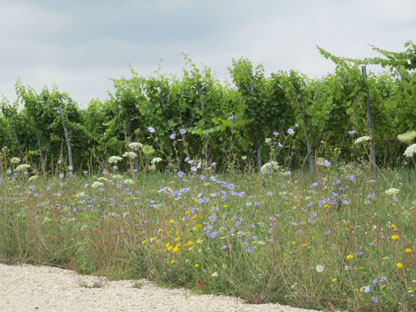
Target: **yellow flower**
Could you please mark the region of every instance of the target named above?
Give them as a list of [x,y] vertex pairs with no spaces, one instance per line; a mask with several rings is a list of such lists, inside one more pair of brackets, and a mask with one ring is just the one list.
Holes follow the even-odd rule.
[[199,264],[195,264],[194,267],[197,268],[199,267]]
[[201,237],[200,239],[199,237],[196,242],[198,243],[202,241]]
[[330,205],[328,204],[326,204],[322,207],[326,208],[330,208]]
[[172,218],[169,222],[169,223],[173,223],[174,221]]
[[180,249],[176,246],[173,248],[173,252],[175,252],[175,253]]
[[403,266],[403,264],[402,263],[398,263],[396,264],[397,268],[401,269]]
[[172,261],[171,259],[171,264],[175,263],[175,262],[174,258]]
[[189,242],[188,240],[188,246],[192,246],[193,243],[191,239]]
[[146,242],[146,240],[143,240],[142,243],[143,246]]
[[347,259],[352,259],[353,258],[353,254],[352,256],[351,254],[347,256]]
[[180,237],[176,237],[175,240],[176,241],[180,240]]
[[193,229],[193,231],[197,231],[198,230],[198,226],[194,226]]
[[335,282],[337,281],[337,278],[334,278],[330,281]]
[[363,270],[363,267],[361,266],[357,268],[360,270]]
[[393,235],[390,237],[394,240],[399,239],[399,235]]
[[227,205],[223,205],[223,208],[227,208],[229,206]]
[[352,291],[356,292],[358,291],[358,290],[357,288]]
[[300,246],[305,247],[308,245],[305,243]]
[[412,249],[410,248],[408,248],[404,251],[407,253],[411,253],[412,251]]

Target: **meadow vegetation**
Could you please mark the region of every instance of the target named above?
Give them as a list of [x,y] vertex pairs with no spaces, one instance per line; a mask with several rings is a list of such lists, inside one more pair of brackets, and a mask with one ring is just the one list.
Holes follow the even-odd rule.
[[[146,278],[171,287],[184,286],[197,292],[238,296],[251,303],[277,302],[293,306],[331,311],[412,311],[416,306],[416,247],[415,243],[416,201],[414,194],[415,171],[381,169],[376,183],[365,158],[359,163],[336,162],[340,149],[331,150],[333,157],[329,159],[317,158],[314,177],[299,171],[291,172],[271,159],[263,166],[260,174],[248,167],[243,171],[230,168],[222,173],[215,170],[216,164],[187,157],[181,170],[174,165],[162,172],[156,169],[162,158],[152,158],[153,151],[140,144],[132,144],[136,149],[121,156],[111,156],[98,172],[75,172],[61,161],[54,165],[49,174],[39,175],[35,164],[22,164],[20,159],[10,156],[6,148],[1,152],[0,205],[0,257],[5,263],[25,262],[63,267],[87,274],[104,275],[112,279],[131,279]],[[356,148],[369,143],[365,139],[357,140]],[[268,144],[277,143],[277,137],[268,139]],[[127,169],[122,171],[118,167],[124,163]],[[408,160],[413,161],[414,150]]]

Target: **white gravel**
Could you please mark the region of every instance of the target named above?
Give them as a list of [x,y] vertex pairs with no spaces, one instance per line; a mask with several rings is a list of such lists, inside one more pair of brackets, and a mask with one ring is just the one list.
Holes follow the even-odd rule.
[[[57,268],[42,266],[20,265],[11,265],[0,264],[0,311],[8,312],[31,311],[56,311],[63,312],[72,311],[76,312],[85,311],[174,311],[248,311],[262,311],[300,312],[313,311],[284,306],[276,304],[263,304],[259,305],[245,304],[239,299],[231,297],[207,295],[191,295],[189,290],[183,289],[163,289],[146,280],[109,281],[104,278],[80,275],[72,271]],[[100,287],[92,287],[97,283]]]

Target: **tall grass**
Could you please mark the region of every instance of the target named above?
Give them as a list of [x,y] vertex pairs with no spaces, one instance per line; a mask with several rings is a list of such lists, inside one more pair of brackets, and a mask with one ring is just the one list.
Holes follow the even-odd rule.
[[[415,291],[416,287],[416,201],[414,184],[409,181],[408,172],[390,171],[381,172],[381,178],[376,183],[363,166],[344,164],[334,168],[321,165],[314,180],[300,172],[291,172],[275,168],[261,175],[251,172],[243,173],[231,171],[221,175],[215,174],[213,165],[203,165],[195,171],[140,174],[134,170],[121,173],[116,168],[98,173],[74,174],[63,168],[52,175],[29,179],[30,170],[3,169],[0,182],[0,258],[5,262],[23,262],[59,266],[90,274],[103,274],[112,279],[147,278],[168,286],[184,286],[199,292],[239,296],[251,303],[277,302],[294,306],[315,309],[361,311],[412,311],[416,309]],[[411,180],[415,181],[415,172],[411,172]]]

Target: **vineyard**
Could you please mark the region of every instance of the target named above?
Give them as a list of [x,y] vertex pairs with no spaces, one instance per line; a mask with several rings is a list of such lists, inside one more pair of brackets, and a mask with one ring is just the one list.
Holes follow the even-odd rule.
[[[363,150],[357,150],[350,143],[360,136],[371,136],[374,147],[376,164],[380,167],[396,167],[404,165],[403,153],[407,146],[396,139],[398,135],[416,129],[416,95],[415,46],[409,41],[404,52],[395,53],[375,48],[383,57],[363,60],[351,60],[337,57],[321,49],[320,54],[336,63],[336,72],[319,79],[311,79],[299,73],[278,71],[266,77],[262,65],[255,66],[247,59],[234,60],[229,70],[234,85],[221,84],[208,68],[199,69],[189,58],[185,57],[186,64],[182,79],[160,75],[144,79],[131,68],[132,78],[113,79],[115,90],[106,101],[91,100],[86,109],[80,109],[70,95],[54,88],[50,90],[46,87],[39,93],[19,81],[16,83],[17,101],[11,105],[5,98],[1,101],[0,145],[8,148],[11,155],[22,157],[27,162],[37,164],[39,170],[50,170],[60,159],[78,171],[95,168],[112,156],[129,152],[128,144],[134,142],[154,147],[153,157],[160,157],[163,161],[157,165],[158,170],[176,165],[182,168],[186,157],[216,162],[218,169],[251,167],[259,169],[266,162],[272,160],[293,169],[312,165],[314,156],[344,162],[360,159]],[[385,73],[363,75],[361,66],[376,64],[386,69]],[[180,132],[180,128],[186,130],[186,145]],[[144,168],[146,162],[137,160],[135,165]],[[371,114],[367,114],[366,98],[368,96]],[[373,124],[369,128],[369,116]]]
[[[115,90],[106,101],[92,100],[86,109],[80,109],[69,95],[56,89],[36,91],[20,82],[16,83],[17,103],[11,104],[4,98],[1,104],[0,142],[0,262],[42,264],[66,268],[86,274],[103,275],[111,279],[148,279],[169,287],[185,287],[195,292],[235,296],[254,304],[275,302],[292,306],[329,311],[416,311],[416,203],[414,182],[416,157],[416,46],[409,42],[404,52],[391,52],[375,48],[382,57],[359,60],[342,58],[320,49],[322,55],[336,64],[336,72],[319,79],[310,79],[300,73],[279,71],[266,77],[263,66],[254,66],[248,59],[234,60],[229,70],[234,85],[221,84],[208,68],[199,69],[187,56],[183,78],[160,76],[144,78],[131,69],[132,78],[113,79]],[[369,64],[385,68],[383,74],[366,73]]]

